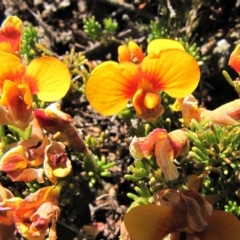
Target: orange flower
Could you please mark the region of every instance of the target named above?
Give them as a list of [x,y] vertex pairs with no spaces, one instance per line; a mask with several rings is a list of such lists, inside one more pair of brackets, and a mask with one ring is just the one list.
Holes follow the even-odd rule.
[[13,224],[14,220],[14,211],[17,207],[20,202],[22,201],[21,198],[15,197],[14,196],[12,193],[12,192],[0,185],[0,223],[5,225],[9,225]]
[[138,240],[161,240],[169,234],[171,234],[170,238],[177,240],[183,239],[220,240],[230,240],[237,239],[240,235],[240,223],[234,215],[223,211],[212,210],[212,207],[200,194],[193,190],[187,190],[179,192],[175,190],[166,190],[159,193],[155,197],[156,200],[160,202],[160,206],[152,204],[142,205],[134,207],[127,212],[124,218],[125,227],[130,235],[131,239]]
[[120,63],[109,61],[103,63],[96,67],[92,73],[86,85],[86,94],[89,101],[93,108],[105,115],[110,115],[115,114],[123,110],[129,100],[132,99],[132,103],[138,115],[145,120],[153,120],[163,113],[159,91],[164,91],[172,97],[179,98],[183,97],[191,93],[196,87],[199,81],[200,73],[198,65],[196,61],[191,55],[184,51],[183,46],[177,41],[165,39],[159,39],[149,43],[147,51],[149,56],[144,57],[141,48],[131,41],[128,47],[119,46],[119,59]]
[[40,146],[36,147],[38,144],[39,140],[35,139],[31,139],[20,142],[18,146],[14,147],[7,152],[3,155],[0,161],[0,170],[6,172],[9,178],[13,181],[25,181],[27,182],[36,179],[41,183],[43,182],[43,169],[41,168],[36,169],[33,167],[39,167],[43,162],[44,152],[45,148],[48,143],[48,139],[46,137],[42,142]]
[[[58,199],[60,191],[60,186],[51,186],[47,187],[41,189],[36,192],[31,194],[24,199],[19,205],[19,206],[15,211],[15,221],[16,227],[20,234],[24,237],[29,240],[44,240],[45,236],[48,232],[50,227],[50,232],[55,232],[56,222],[60,214],[60,210],[58,206]],[[49,238],[50,239],[57,239],[55,238]]]
[[1,116],[0,120],[0,124],[11,124],[23,129],[27,127],[32,119],[32,95],[37,94],[38,98],[43,101],[55,101],[63,97],[67,92],[70,86],[70,74],[68,68],[59,60],[55,58],[46,56],[35,59],[27,66],[24,65],[18,57],[12,54],[4,52],[0,52],[0,61],[1,65],[0,80],[0,91],[2,91],[2,95],[0,101],[1,106],[0,111]]
[[237,72],[238,72],[239,75],[240,73],[240,44],[238,44],[230,56],[229,62],[228,64]]
[[8,16],[2,24],[1,28],[0,29],[0,51],[8,52],[13,53],[18,53],[20,49],[21,37],[21,36],[23,29],[23,24],[21,20],[18,17],[14,16]]
[[186,154],[189,148],[188,140],[183,130],[179,129],[171,132],[168,134],[165,129],[156,129],[150,133],[147,137],[138,138],[134,137],[131,143],[129,148],[131,154],[135,159],[140,160],[144,157],[149,159],[154,153],[156,158],[156,162],[163,172],[167,180],[173,180],[179,177],[178,172],[176,167],[173,162],[173,161],[177,156]]

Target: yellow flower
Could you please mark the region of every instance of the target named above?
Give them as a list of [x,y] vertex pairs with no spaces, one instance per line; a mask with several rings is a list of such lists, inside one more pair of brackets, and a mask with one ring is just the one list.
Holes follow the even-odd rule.
[[197,62],[191,55],[184,51],[183,46],[177,41],[166,39],[159,39],[149,43],[147,51],[148,55],[144,57],[141,49],[135,43],[130,42],[128,47],[119,46],[119,63],[112,61],[105,62],[96,67],[92,73],[86,85],[86,94],[91,106],[104,115],[110,115],[115,114],[123,110],[129,100],[132,99],[132,103],[138,115],[145,120],[153,120],[163,113],[159,91],[164,91],[172,97],[181,98],[191,93],[196,87],[198,83],[200,75],[200,71]]
[[134,137],[129,147],[130,153],[135,159],[140,160],[144,157],[149,158],[155,154],[157,164],[163,172],[167,180],[172,180],[177,179],[179,175],[176,167],[173,162],[173,161],[177,156],[186,154],[189,148],[189,143],[184,131],[180,129],[167,133],[165,129],[156,129],[150,133],[147,137],[143,137],[139,138]]
[[8,16],[2,24],[0,30],[0,51],[8,52],[13,53],[18,53],[20,49],[21,37],[21,36],[23,29],[23,24],[21,20],[16,16]]
[[169,234],[171,234],[170,238],[175,240],[186,239],[217,240],[229,240],[238,239],[240,232],[240,223],[234,215],[223,211],[212,210],[212,207],[200,194],[193,190],[185,190],[178,192],[175,190],[168,189],[160,192],[155,195],[155,202],[160,205],[149,204],[145,205],[141,205],[134,207],[127,212],[124,218],[124,224],[131,238],[135,240],[161,240]]
[[19,205],[19,206],[15,211],[15,221],[16,227],[19,233],[24,237],[29,240],[44,240],[45,236],[48,232],[48,230],[51,232],[55,232],[56,222],[60,214],[60,210],[58,206],[58,199],[60,191],[60,186],[51,186],[49,187],[42,188],[36,192],[31,194],[24,199]]
[[32,96],[36,94],[41,101],[55,101],[63,97],[67,92],[70,86],[70,82],[71,80],[69,71],[65,64],[56,58],[44,56],[34,60],[26,67],[17,56],[6,52],[0,52],[0,62],[1,66],[0,79],[0,91],[2,91],[0,102],[0,112],[1,116],[0,120],[0,124],[11,124],[24,129],[27,127],[32,119]]

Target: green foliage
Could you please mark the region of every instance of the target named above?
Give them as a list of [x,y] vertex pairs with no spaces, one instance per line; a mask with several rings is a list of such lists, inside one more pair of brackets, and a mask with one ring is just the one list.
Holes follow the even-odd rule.
[[101,41],[105,42],[107,41],[111,41],[112,39],[113,38],[118,26],[118,23],[111,18],[107,18],[103,20],[103,27],[95,18],[95,16],[93,16],[89,18],[84,20],[84,31],[88,36],[90,40],[95,41]]
[[36,44],[38,41],[38,34],[37,29],[32,26],[32,24],[29,24],[28,27],[25,28],[22,36],[21,49],[21,54],[27,57],[28,61],[29,61],[33,60],[36,56]]
[[96,21],[95,16],[93,16],[89,18],[84,20],[84,32],[88,35],[89,39],[93,41],[98,40],[101,38],[103,30],[102,27],[98,21]]
[[155,21],[151,21],[149,27],[149,31],[148,42],[149,42],[155,39],[164,38],[170,38],[170,36],[167,28],[162,24],[161,20],[157,20]]

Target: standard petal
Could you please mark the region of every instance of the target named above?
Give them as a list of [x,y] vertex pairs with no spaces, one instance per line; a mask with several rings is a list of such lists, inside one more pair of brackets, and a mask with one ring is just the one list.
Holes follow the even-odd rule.
[[161,51],[167,49],[179,49],[185,51],[185,50],[183,46],[180,42],[174,40],[168,39],[156,39],[152,41],[148,44],[147,51],[147,53],[150,54],[152,53],[157,54]]
[[152,83],[153,87],[156,91],[159,90],[165,91],[169,96],[176,98],[181,98],[186,96],[193,92],[197,86],[200,78],[200,72],[198,64],[196,60],[189,54],[181,50],[177,49],[169,49],[161,51],[159,59],[145,58],[141,64],[142,72],[142,78],[146,79]]
[[[8,16],[5,21],[4,21],[0,30],[0,42],[6,42],[10,43],[11,47],[11,51],[9,52],[18,52],[20,47],[21,40],[21,36],[23,29],[23,24],[21,20],[16,16]],[[2,50],[1,47],[0,49]],[[6,50],[5,48],[4,50]]]
[[29,86],[32,94],[37,94],[40,100],[45,101],[55,101],[60,99],[65,96],[70,87],[71,77],[68,69],[66,65],[58,59],[56,58],[44,56],[34,60],[28,65],[25,80]]
[[0,90],[2,90],[4,81],[7,80],[9,80],[13,82],[21,80],[25,72],[25,66],[24,66],[19,58],[13,54],[5,52],[0,51],[0,60],[1,64],[0,79]]
[[214,210],[211,217],[206,220],[208,224],[205,228],[201,233],[196,233],[193,235],[203,240],[234,240],[239,238],[240,234],[240,223],[238,219],[232,214],[222,211]]
[[101,64],[95,68],[90,77],[87,83],[86,88],[86,92],[87,98],[93,108],[99,112],[104,115],[112,115],[117,113],[124,109],[128,101],[134,94],[137,88],[139,78],[138,73],[138,69],[136,65],[131,63],[125,62],[121,64],[112,61],[108,61]]
[[176,231],[175,227],[174,218],[174,213],[171,207],[165,206],[159,206],[152,204],[143,205],[137,206],[133,208],[127,212],[124,218],[124,223],[127,230],[132,240],[161,240],[168,234]]

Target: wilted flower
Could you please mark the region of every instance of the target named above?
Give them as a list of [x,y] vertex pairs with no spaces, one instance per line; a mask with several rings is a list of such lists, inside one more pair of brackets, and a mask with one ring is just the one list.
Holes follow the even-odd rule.
[[20,49],[21,37],[21,36],[23,29],[23,24],[21,20],[16,16],[8,16],[2,24],[0,30],[0,51],[8,52],[13,53],[18,53]]
[[60,110],[60,106],[58,103],[54,103],[50,105],[45,109],[38,109],[34,110],[34,116],[40,126],[43,128],[48,132],[52,134],[57,134],[59,139],[60,139],[67,142],[69,146],[70,147],[76,151],[80,152],[84,154],[88,154],[88,150],[78,130],[71,124],[72,120],[71,116],[65,113]]
[[157,239],[161,240],[169,234],[171,234],[170,239],[178,240],[183,239],[220,240],[230,240],[237,239],[240,233],[240,223],[234,215],[223,211],[213,210],[211,205],[200,194],[193,190],[184,190],[179,192],[175,190],[168,189],[155,194],[155,200],[157,204],[161,204],[160,206],[152,204],[142,205],[134,207],[127,212],[124,218],[124,221],[126,228],[132,239],[137,240],[150,240]]
[[173,161],[177,156],[186,154],[189,148],[188,140],[183,130],[180,129],[167,133],[165,129],[156,129],[150,133],[147,137],[143,137],[139,138],[134,137],[129,147],[131,155],[136,159],[140,160],[144,157],[149,158],[155,154],[157,164],[163,172],[167,180],[173,180],[178,178],[178,172],[176,167]]
[[[49,186],[51,187],[40,188],[37,192],[33,193],[28,196],[20,203],[18,208],[15,211],[15,221],[16,227],[19,233],[24,237],[29,240],[45,240],[45,235],[49,232],[56,232],[56,222],[60,214],[60,210],[58,206],[58,199],[61,187],[59,186]],[[51,239],[56,239],[55,237]]]
[[45,149],[44,166],[43,164],[44,171],[49,180],[55,184],[57,183],[57,178],[61,178],[66,176],[70,173],[72,169],[71,162],[67,156],[65,149],[65,145],[60,142],[51,142]]
[[189,127],[191,120],[194,119],[198,122],[202,122],[203,124],[209,122],[210,122],[221,125],[234,125],[239,124],[238,120],[240,120],[240,99],[235,100],[225,104],[211,111],[201,107],[198,107],[198,103],[194,96],[190,95],[191,96],[188,96],[183,99],[182,108],[182,114],[185,126]]
[[[34,168],[39,166],[43,164],[44,150],[48,143],[48,139],[46,138],[41,142],[37,139],[30,139],[20,142],[17,146],[12,148],[8,151],[1,157],[0,164],[0,170],[6,172],[9,178],[13,181],[25,181],[27,182],[36,179],[40,182],[43,182],[43,168]],[[42,143],[38,146],[39,142]]]
[[14,196],[11,191],[10,191],[6,188],[4,188],[1,184],[0,187],[0,238],[1,240],[14,239],[15,226],[14,225],[14,212],[22,200],[22,199],[18,197],[14,197]]
[[110,115],[115,114],[123,110],[129,100],[132,99],[132,103],[138,115],[145,120],[153,120],[162,114],[164,110],[161,104],[161,99],[159,91],[164,91],[172,97],[179,98],[183,97],[191,93],[196,87],[199,81],[200,73],[197,61],[191,55],[184,51],[183,46],[177,41],[166,39],[159,39],[149,43],[147,51],[149,56],[144,57],[141,48],[131,41],[128,47],[119,46],[119,63],[111,61],[104,62],[95,68],[88,81],[86,87],[86,94],[89,101],[93,108],[105,115]]
[[63,97],[67,92],[70,86],[70,74],[66,65],[56,58],[44,56],[34,60],[26,67],[17,56],[6,52],[0,52],[0,61],[1,65],[0,80],[0,91],[2,91],[0,102],[0,124],[3,125],[11,124],[23,129],[29,126],[29,122],[33,119],[32,112],[32,97],[35,93],[41,101],[55,101]]

